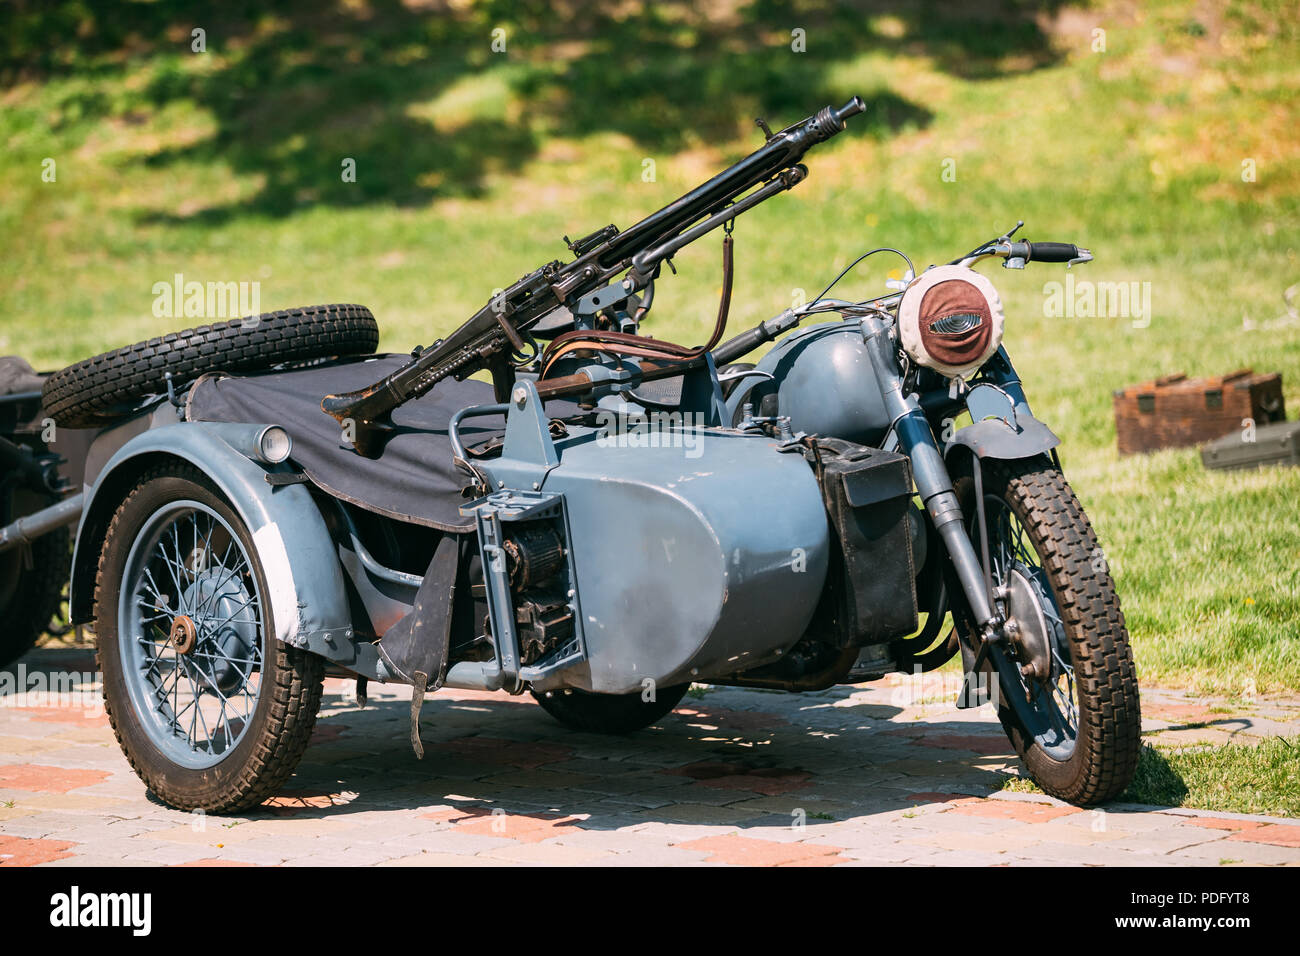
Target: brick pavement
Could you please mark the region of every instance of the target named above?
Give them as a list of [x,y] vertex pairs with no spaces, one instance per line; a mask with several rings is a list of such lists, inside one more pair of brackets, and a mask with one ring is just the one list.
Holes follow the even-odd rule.
[[[1000,776],[1019,766],[991,711],[954,711],[940,677],[921,683],[901,679],[802,695],[719,688],[693,694],[655,727],[623,739],[570,732],[552,721],[528,698],[445,690],[427,699],[422,727],[427,757],[416,761],[407,742],[407,689],[372,686],[369,706],[359,710],[350,681],[330,680],[312,746],[288,787],[256,812],[227,819],[170,810],[147,793],[122,756],[90,684],[76,704],[37,697],[0,699],[0,865],[686,865],[845,866],[889,864],[1213,865],[1230,863],[1300,865],[1300,821],[1112,804],[1101,810],[1082,810],[1030,793],[999,791]],[[1266,700],[1234,712],[1172,691],[1152,690],[1143,695],[1146,730],[1186,744],[1300,733],[1300,701]],[[35,651],[22,661],[29,670],[91,671],[88,653],[73,648]]]

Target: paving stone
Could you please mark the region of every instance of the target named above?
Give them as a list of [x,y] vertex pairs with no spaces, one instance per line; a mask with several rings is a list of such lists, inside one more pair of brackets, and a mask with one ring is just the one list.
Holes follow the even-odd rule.
[[101,781],[109,776],[108,771],[70,768],[40,764],[0,764],[0,787],[36,792],[53,793],[63,793]]
[[610,851],[587,848],[557,843],[538,843],[499,848],[489,851],[483,855],[492,859],[535,865],[539,864],[567,866],[587,865],[593,862],[613,855]]
[[0,833],[0,866],[29,866],[50,862],[72,856],[67,852],[77,845],[70,841],[23,837]]
[[1083,812],[1078,808],[1037,803],[971,799],[952,801],[948,812],[965,816],[1010,820],[1023,823],[1043,823],[1057,818]]
[[655,819],[662,819],[676,822],[712,825],[731,824],[752,820],[761,815],[754,812],[738,809],[734,807],[682,803],[676,804],[650,811],[643,811],[643,815],[653,815]]
[[[382,688],[365,710],[355,707],[350,682],[331,682],[318,732],[292,782],[266,806],[237,818],[206,817],[196,833],[193,816],[161,806],[130,771],[106,722],[56,710],[20,711],[0,706],[0,839],[51,865],[519,865],[563,863],[582,865],[1135,865],[1300,864],[1300,828],[1272,818],[1112,804],[1100,811],[1079,810],[1035,794],[999,790],[1006,772],[1021,772],[990,708],[958,713],[946,702],[899,709],[897,700],[910,686],[875,684],[799,696],[731,688],[710,691],[642,734],[623,739],[573,733],[552,722],[532,701],[461,692],[435,695],[427,704],[421,732],[429,755],[418,762],[406,743],[409,688]],[[1156,688],[1161,742],[1196,734],[1185,722],[1205,710],[1212,730],[1248,744],[1271,734],[1300,732],[1300,707],[1278,699],[1232,714],[1216,713],[1207,701]],[[920,689],[926,697],[946,693],[941,676]],[[506,811],[506,833],[492,831],[496,808]]]
[[909,838],[903,842],[910,845],[932,847],[947,850],[979,851],[997,855],[1013,849],[1021,849],[1037,845],[1043,841],[1035,834],[1026,834],[1015,829],[1008,829],[998,833],[978,833],[951,831]]
[[[511,861],[483,856],[446,853],[426,852],[385,860],[374,865],[384,867],[420,867],[424,866],[443,867],[465,866],[472,867],[484,867],[508,865]],[[330,864],[317,864],[314,860],[312,865],[332,865]]]
[[1228,837],[1228,841],[1259,843],[1300,849],[1300,827],[1274,824],[1259,824],[1234,833]]
[[842,848],[818,844],[780,842],[753,838],[736,834],[727,834],[699,839],[680,844],[680,849],[701,851],[711,854],[706,862],[717,862],[748,866],[780,866],[837,855]]

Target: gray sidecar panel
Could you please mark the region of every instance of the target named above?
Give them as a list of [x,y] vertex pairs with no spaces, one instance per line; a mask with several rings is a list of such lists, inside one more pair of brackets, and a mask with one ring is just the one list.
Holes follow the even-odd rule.
[[[343,442],[339,424],[319,408],[324,395],[365,388],[410,360],[407,355],[385,355],[372,358],[340,361],[312,368],[200,379],[191,392],[188,409],[191,420],[230,422],[269,422],[285,426],[294,440],[292,458],[316,485],[333,495],[365,509],[400,520],[452,532],[472,531],[474,521],[459,514],[466,476],[452,465],[447,428],[451,415],[465,406],[495,402],[491,384],[477,381],[444,380],[423,397],[396,409],[392,416],[397,432],[378,459],[364,459]],[[504,421],[477,418],[461,427],[461,436],[469,446],[504,433]],[[567,415],[577,410],[570,403],[556,402],[547,405],[552,414]]]

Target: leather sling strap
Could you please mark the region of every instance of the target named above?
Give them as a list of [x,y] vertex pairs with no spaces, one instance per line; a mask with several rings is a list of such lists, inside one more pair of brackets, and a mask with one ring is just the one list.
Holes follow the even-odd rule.
[[543,355],[541,378],[544,379],[554,362],[564,355],[581,350],[594,351],[621,356],[633,356],[662,361],[682,362],[698,358],[715,347],[725,332],[729,313],[733,282],[733,237],[728,233],[723,238],[723,288],[713,332],[705,345],[691,348],[656,338],[615,331],[577,330],[563,333],[554,339]]

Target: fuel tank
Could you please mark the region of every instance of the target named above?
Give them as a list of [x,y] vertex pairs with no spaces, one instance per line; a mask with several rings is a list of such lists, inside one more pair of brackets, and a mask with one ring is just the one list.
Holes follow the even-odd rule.
[[755,367],[773,378],[746,378],[727,400],[732,422],[737,421],[744,403],[752,403],[756,414],[789,416],[793,430],[840,438],[864,445],[878,446],[885,436],[890,422],[856,321],[834,322],[810,326],[784,338]]
[[825,509],[813,471],[801,455],[778,452],[773,438],[685,425],[674,428],[634,428],[615,434],[580,428],[555,443],[559,463],[548,467],[539,490],[565,495],[588,660],[554,675],[538,688],[566,686],[603,693],[639,693],[648,677],[660,687],[735,672],[777,657],[801,637],[811,618],[826,580],[830,533]]

